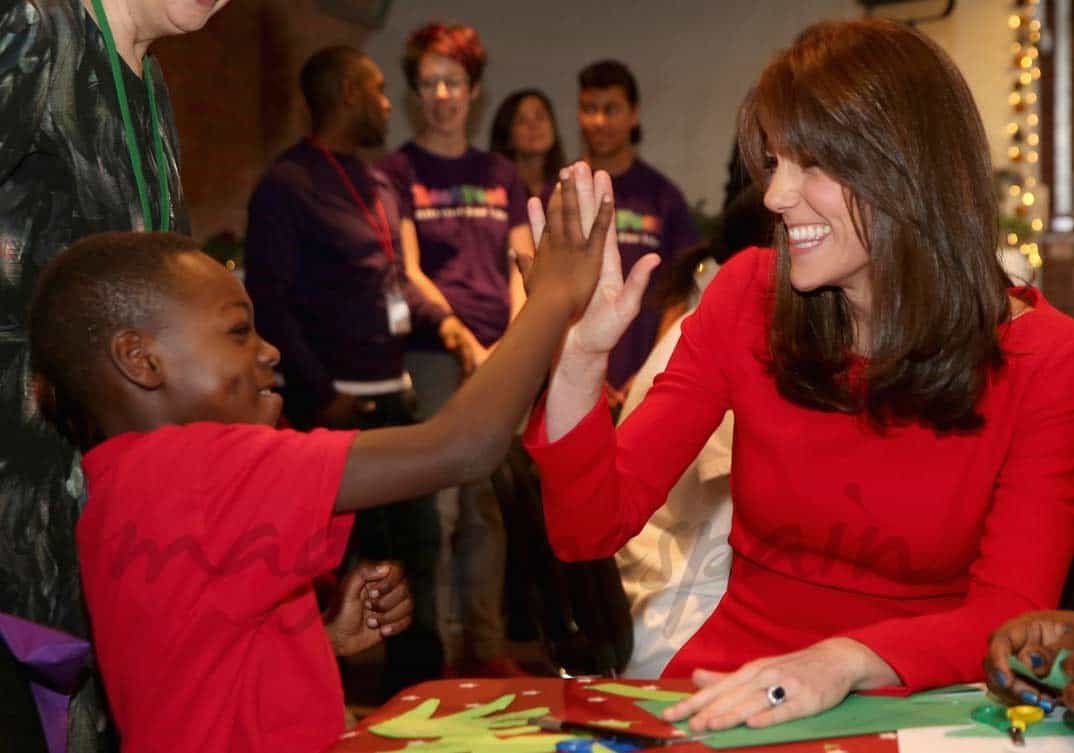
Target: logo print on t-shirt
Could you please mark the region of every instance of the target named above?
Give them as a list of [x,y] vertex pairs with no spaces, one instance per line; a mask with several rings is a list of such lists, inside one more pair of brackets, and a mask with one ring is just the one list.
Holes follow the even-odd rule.
[[638,245],[657,250],[661,245],[660,235],[662,228],[662,219],[656,216],[645,214],[640,214],[629,209],[617,209],[616,214],[616,229],[620,243]]
[[430,220],[459,217],[474,218],[490,218],[506,222],[508,218],[507,210],[508,198],[506,187],[500,186],[489,188],[464,184],[443,189],[431,188],[415,182],[411,188],[414,207],[415,221]]

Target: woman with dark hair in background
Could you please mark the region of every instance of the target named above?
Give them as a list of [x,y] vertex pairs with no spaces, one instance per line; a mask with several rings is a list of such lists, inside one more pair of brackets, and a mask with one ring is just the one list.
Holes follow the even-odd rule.
[[507,96],[497,110],[492,123],[490,141],[490,152],[502,155],[513,162],[530,196],[543,196],[550,192],[550,188],[558,179],[558,175],[565,162],[561,140],[551,102],[543,92],[537,89],[521,89]]
[[888,20],[815,24],[770,63],[740,109],[738,137],[752,176],[766,186],[765,205],[777,215],[774,249],[744,250],[722,268],[689,318],[667,368],[626,423],[613,430],[602,392],[607,355],[636,306],[641,280],[653,259],[624,283],[610,264],[584,317],[568,334],[543,405],[535,411],[526,439],[541,471],[549,536],[560,557],[571,560],[607,556],[638,532],[728,409],[734,412],[732,563],[727,591],[710,617],[672,658],[664,675],[691,675],[701,690],[664,712],[668,720],[689,717],[692,730],[764,726],[819,713],[861,689],[901,694],[983,678],[980,659],[991,631],[1018,612],[1055,607],[1074,551],[1074,323],[1031,288],[1012,288],[997,259],[998,223],[987,140],[969,88],[948,56],[922,33]]
[[[465,323],[469,341],[459,349],[476,351],[478,363],[494,347],[525,299],[521,276],[509,258],[509,249],[529,258],[534,249],[526,214],[526,191],[513,165],[502,157],[477,150],[469,143],[467,127],[471,104],[479,95],[487,56],[473,27],[431,23],[410,34],[403,60],[404,73],[419,106],[421,125],[414,139],[383,160],[380,167],[393,180],[400,198],[400,234],[406,273],[426,296]],[[460,605],[465,671],[472,674],[517,674],[517,667],[503,655],[502,591],[505,566],[505,536],[499,506],[489,481],[442,492],[437,499],[441,526],[440,621],[445,630],[445,654],[453,650],[448,619],[455,583]],[[412,339],[406,362],[418,397],[420,417],[432,416],[457,388],[468,368],[439,342]]]

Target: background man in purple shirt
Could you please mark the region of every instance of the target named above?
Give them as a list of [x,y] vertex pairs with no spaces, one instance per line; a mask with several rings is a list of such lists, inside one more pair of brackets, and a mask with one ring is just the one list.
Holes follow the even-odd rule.
[[[700,241],[683,194],[671,181],[637,156],[637,145],[641,140],[638,87],[634,76],[624,64],[613,60],[604,60],[589,65],[580,72],[578,119],[584,146],[583,158],[594,170],[603,169],[611,174],[616,202],[616,224],[624,274],[645,254],[655,252],[663,258],[662,268],[670,268],[672,259],[685,249]],[[643,304],[643,308],[610,355],[607,378],[611,388],[610,399],[614,408],[622,403],[634,375],[646,359],[654,344],[660,317],[659,309],[650,304]]]
[[[383,144],[390,110],[381,70],[368,58],[350,47],[332,47],[314,54],[301,72],[302,89],[312,116],[313,134],[285,151],[268,170],[251,196],[245,257],[247,289],[254,304],[259,331],[282,352],[280,368],[285,381],[285,416],[297,427],[369,428],[414,423],[414,401],[403,358],[408,329],[436,338],[468,360],[475,340],[459,319],[425,298],[407,279],[399,246],[399,211],[396,195],[385,178],[359,158],[362,151]],[[440,538],[437,512],[432,496],[358,514],[352,535],[351,557],[402,560],[416,602],[412,628],[387,641],[387,665],[381,688],[385,698],[404,686],[442,674],[443,652],[437,628],[434,576]]]

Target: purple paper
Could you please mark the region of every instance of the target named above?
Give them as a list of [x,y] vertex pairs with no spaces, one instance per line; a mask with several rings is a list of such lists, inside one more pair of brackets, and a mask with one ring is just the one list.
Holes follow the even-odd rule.
[[30,671],[31,688],[39,713],[50,753],[65,753],[67,738],[67,717],[70,698],[80,685],[90,649],[88,642],[60,631],[43,626],[0,612],[0,638],[5,642],[17,661]]

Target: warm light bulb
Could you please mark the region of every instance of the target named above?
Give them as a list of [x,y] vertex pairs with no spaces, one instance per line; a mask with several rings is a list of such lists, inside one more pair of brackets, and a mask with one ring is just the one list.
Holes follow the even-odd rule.
[[1009,96],[1008,101],[1011,106],[1016,106],[1020,104],[1022,99],[1020,94],[1017,92],[1012,92]]
[[1015,146],[1008,147],[1008,157],[1012,160],[1016,160],[1020,159],[1021,155],[1021,151],[1019,147]]
[[1038,134],[1032,132],[1027,138],[1027,143],[1032,146],[1036,146],[1039,142],[1040,138]]
[[1031,126],[1037,126],[1039,123],[1039,118],[1035,113],[1027,116],[1027,124]]
[[1020,83],[1025,86],[1030,85],[1033,79],[1032,74],[1027,71],[1020,74],[1019,79]]
[[1011,15],[1008,20],[1009,29],[1014,30],[1018,29],[1021,25],[1021,20],[1020,16],[1016,15]]
[[1007,236],[1007,242],[1008,246],[1015,247],[1018,243],[1018,238],[1017,234],[1013,233],[1009,233]]
[[1030,105],[1034,104],[1037,100],[1037,94],[1034,92],[1030,92],[1025,95],[1025,102]]
[[1039,232],[1043,230],[1044,224],[1042,218],[1034,218],[1031,223],[1031,226],[1034,231]]
[[1027,155],[1027,161],[1030,163],[1037,163],[1039,159],[1039,154],[1035,151],[1030,151]]
[[1027,192],[1023,194],[1021,199],[1023,204],[1026,206],[1030,206],[1034,204],[1035,198],[1032,192]]
[[1008,190],[1010,196],[1015,197],[1019,196],[1021,192],[1021,186],[1017,184],[1012,184]]

